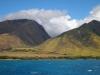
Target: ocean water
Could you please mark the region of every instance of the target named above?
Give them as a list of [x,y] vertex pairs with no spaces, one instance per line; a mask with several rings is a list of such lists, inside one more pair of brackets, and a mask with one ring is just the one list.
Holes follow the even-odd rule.
[[100,60],[91,60],[93,59],[85,60],[80,59],[76,60],[0,60],[0,75],[100,75]]

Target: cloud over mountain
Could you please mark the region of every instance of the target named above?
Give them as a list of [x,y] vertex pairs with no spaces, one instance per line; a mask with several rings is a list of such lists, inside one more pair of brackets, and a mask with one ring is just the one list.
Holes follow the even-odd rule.
[[90,11],[90,15],[85,18],[84,17],[83,23],[87,22],[85,23],[87,23],[93,20],[97,20],[100,21],[100,5],[99,5],[95,7],[94,6],[93,10]]
[[83,19],[79,20],[71,18],[71,17],[66,11],[58,10],[53,10],[39,9],[35,9],[23,10],[13,13],[11,13],[7,15],[3,18],[3,20],[7,20],[20,19],[26,19],[35,20],[43,26],[48,33],[49,35],[53,37],[58,35],[64,32],[77,27],[84,23],[87,23],[91,21],[92,20],[99,20],[100,22],[100,5],[94,8],[93,9],[90,13],[90,15],[89,15]]
[[24,10],[14,13],[8,14],[8,15],[4,17],[4,21],[6,18],[6,20],[21,19],[28,19],[35,20],[42,25],[43,25],[43,26],[48,33],[52,36],[53,36],[53,37],[58,35],[66,31],[75,27],[76,27],[77,23],[76,20],[71,19],[71,16],[67,14],[67,12],[66,11],[56,10],[52,10],[38,9],[31,9],[29,10]]

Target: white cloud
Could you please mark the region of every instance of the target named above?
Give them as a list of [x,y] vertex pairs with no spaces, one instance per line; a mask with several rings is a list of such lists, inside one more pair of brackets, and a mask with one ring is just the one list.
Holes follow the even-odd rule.
[[93,17],[98,18],[96,19],[100,20],[100,5],[96,6],[90,13],[92,16]]
[[76,19],[77,23],[77,27],[83,25],[81,24],[92,22],[90,21],[95,20],[100,21],[100,5],[99,5],[95,7],[90,11],[88,16],[83,19],[77,20]]
[[83,21],[83,23],[87,23],[93,20],[96,20],[100,21],[100,5],[99,5],[95,7],[94,7],[92,11],[90,11],[90,15],[86,17]]
[[53,37],[58,35],[66,31],[75,27],[76,27],[77,23],[76,24],[76,20],[71,19],[71,16],[68,15],[66,11],[55,10],[51,10],[37,9],[31,9],[29,10],[24,10],[14,13],[9,14],[3,18],[5,19],[3,20],[7,20],[20,19],[28,19],[35,20],[43,26],[48,33],[49,34]]
[[57,17],[50,20],[50,21],[52,24],[63,25],[61,26],[67,25],[68,28],[72,29],[77,27],[77,21],[75,19],[67,18],[70,16],[60,16],[62,17]]

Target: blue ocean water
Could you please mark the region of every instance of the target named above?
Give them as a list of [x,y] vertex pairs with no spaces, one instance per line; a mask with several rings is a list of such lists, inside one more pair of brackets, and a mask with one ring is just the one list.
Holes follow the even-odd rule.
[[81,59],[77,60],[0,60],[0,75],[100,75],[100,60],[84,60]]

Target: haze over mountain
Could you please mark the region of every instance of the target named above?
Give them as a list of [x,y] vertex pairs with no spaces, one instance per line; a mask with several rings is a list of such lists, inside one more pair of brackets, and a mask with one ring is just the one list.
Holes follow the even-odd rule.
[[8,47],[22,47],[27,45],[31,46],[35,46],[40,44],[44,42],[46,40],[50,38],[50,37],[45,31],[43,27],[35,21],[33,20],[22,19],[18,19],[16,20],[8,20],[1,22],[0,23],[0,46],[1,48],[5,47],[3,48]]
[[78,28],[71,30],[60,35],[54,38],[52,38],[48,40],[39,46],[38,48],[42,50],[41,51],[47,52],[50,53],[48,52],[54,53],[65,54],[69,56],[89,56],[96,55],[96,56],[100,55],[100,21],[92,20],[94,21],[92,21],[88,23],[83,24],[83,25]]

